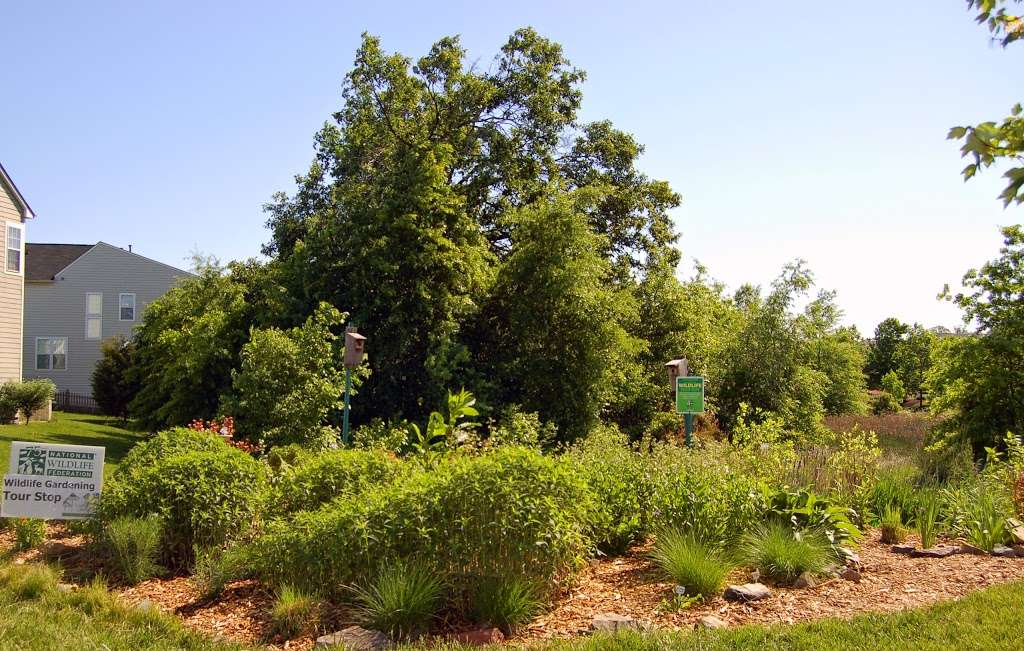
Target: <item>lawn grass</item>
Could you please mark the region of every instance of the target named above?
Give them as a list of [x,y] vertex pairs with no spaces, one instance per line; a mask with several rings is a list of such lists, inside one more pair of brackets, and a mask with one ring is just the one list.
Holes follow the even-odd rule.
[[[931,651],[950,649],[984,649],[988,651],[1020,649],[1024,626],[1024,583],[1017,582],[989,588],[958,601],[948,602],[919,610],[883,615],[865,615],[848,621],[826,620],[796,625],[752,626],[716,631],[645,633],[633,632],[542,642],[515,646],[533,651],[561,651],[762,650],[830,650],[865,649]],[[141,649],[199,651],[240,651],[246,647],[215,641],[185,629],[174,617],[126,606],[99,586],[87,586],[66,593],[56,589],[56,573],[31,564],[0,566],[0,648],[24,650],[77,649],[107,649],[111,651]],[[403,649],[462,649],[458,645],[429,643],[425,646],[408,646]]]
[[33,422],[26,425],[0,425],[0,460],[6,473],[8,464],[11,441],[23,441],[60,444],[101,446],[106,448],[104,474],[106,478],[127,452],[143,438],[143,434],[129,430],[122,420],[105,416],[66,413],[54,411],[52,420],[48,422]]

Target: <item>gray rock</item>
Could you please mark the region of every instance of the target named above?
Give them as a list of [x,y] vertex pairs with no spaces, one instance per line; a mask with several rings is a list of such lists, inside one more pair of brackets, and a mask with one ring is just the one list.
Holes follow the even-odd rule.
[[158,609],[156,607],[151,600],[147,599],[143,599],[136,604],[136,609],[143,611],[154,611]]
[[988,553],[984,550],[969,544],[962,544],[959,548],[960,553],[967,554],[982,556],[988,555]]
[[335,648],[350,651],[381,651],[390,647],[392,643],[385,634],[379,631],[371,630],[356,626],[352,626],[339,631],[319,637],[316,641],[315,649]]
[[1016,556],[1020,558],[1024,558],[1024,545],[1014,545],[1013,548]]
[[766,598],[771,595],[771,590],[766,586],[760,583],[750,583],[742,585],[729,585],[724,592],[723,596],[726,600],[747,602],[760,600]]
[[840,577],[845,580],[850,581],[857,583],[861,583],[862,577],[861,572],[856,569],[852,567],[847,567],[840,573]]
[[914,545],[893,545],[890,550],[895,553],[900,554],[908,555],[912,554],[915,549]]
[[62,593],[68,593],[72,592],[77,589],[78,585],[67,583],[58,583],[57,586],[58,591]]
[[838,551],[845,560],[846,564],[858,567],[861,565],[861,560],[858,554],[849,548],[845,547],[840,547]]
[[697,624],[697,628],[710,629],[723,629],[728,627],[728,625],[724,620],[712,615],[707,615],[700,619]]
[[610,632],[626,629],[635,629],[639,628],[638,623],[631,617],[624,615],[613,613],[602,613],[594,617],[591,624],[591,630],[595,631]]
[[996,545],[993,549],[991,553],[993,556],[1007,558],[1013,558],[1017,556],[1015,550],[1009,547],[1001,545]]
[[814,575],[809,572],[803,572],[794,582],[794,587],[800,589],[811,588],[817,586],[817,581]]
[[946,558],[960,553],[960,548],[949,546],[942,546],[926,549],[914,549],[910,554],[911,557],[916,558]]

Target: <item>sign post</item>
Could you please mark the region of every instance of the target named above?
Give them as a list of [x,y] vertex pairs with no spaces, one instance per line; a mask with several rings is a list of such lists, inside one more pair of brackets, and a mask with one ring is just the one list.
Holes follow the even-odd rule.
[[24,517],[44,519],[85,519],[91,517],[102,488],[105,448],[93,446],[61,445],[14,441],[11,446],[9,469],[3,480],[3,501],[0,513],[1,517]]
[[704,378],[700,376],[680,376],[675,378],[676,404],[676,412],[684,414],[685,428],[685,439],[687,447],[693,447],[693,416],[704,412]]

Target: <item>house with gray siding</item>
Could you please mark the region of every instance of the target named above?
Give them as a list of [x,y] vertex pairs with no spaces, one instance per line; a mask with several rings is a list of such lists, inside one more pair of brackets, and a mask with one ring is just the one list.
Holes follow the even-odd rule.
[[103,242],[92,245],[27,243],[25,253],[25,279],[23,365],[22,373],[25,378],[49,378],[63,391],[91,397],[91,374],[101,355],[101,342],[118,334],[131,337],[145,307],[190,273]]

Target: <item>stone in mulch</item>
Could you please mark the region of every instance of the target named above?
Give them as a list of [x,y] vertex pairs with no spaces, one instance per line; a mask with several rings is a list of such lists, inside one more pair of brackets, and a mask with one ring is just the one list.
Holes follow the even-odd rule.
[[839,550],[847,565],[851,565],[859,568],[861,564],[860,556],[850,548],[844,547],[840,547]]
[[725,600],[746,602],[757,601],[766,598],[771,595],[771,590],[766,586],[760,583],[750,583],[741,585],[729,585],[724,592],[723,596]]
[[350,651],[381,651],[390,647],[391,643],[390,639],[382,632],[363,628],[359,626],[352,626],[339,631],[319,637],[316,642],[315,649],[335,648]]
[[1011,536],[1017,544],[1024,545],[1024,524],[1019,520],[1010,517],[1007,521]]
[[631,617],[624,615],[613,613],[602,613],[594,617],[591,624],[591,631],[613,632],[625,629],[635,629],[639,628],[639,624]]
[[899,554],[908,555],[912,554],[915,549],[915,545],[893,545],[891,548],[891,552]]
[[996,545],[993,549],[991,553],[993,556],[1005,558],[1016,558],[1016,553],[1013,548],[1001,545]]
[[960,553],[960,548],[949,546],[941,546],[927,549],[914,549],[910,554],[911,557],[916,558],[946,558]]
[[723,620],[713,615],[708,615],[701,618],[697,623],[697,628],[710,629],[723,629],[728,627],[728,624]]
[[809,572],[803,572],[794,582],[793,587],[800,589],[812,588],[817,585],[817,581],[814,575]]
[[1024,558],[1024,545],[1014,545],[1013,547],[1015,554],[1018,558]]
[[959,549],[960,553],[973,555],[980,556],[987,556],[989,553],[982,549],[972,545],[964,543],[960,545]]
[[860,571],[852,567],[847,567],[840,573],[840,577],[846,581],[850,581],[856,583],[860,583],[862,579],[862,575]]
[[505,640],[505,636],[499,629],[491,627],[492,628],[483,628],[465,631],[456,632],[449,635],[449,639],[460,644],[468,646],[482,646],[501,643]]

